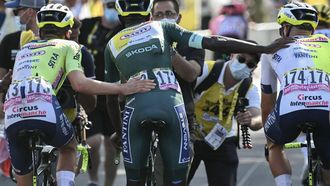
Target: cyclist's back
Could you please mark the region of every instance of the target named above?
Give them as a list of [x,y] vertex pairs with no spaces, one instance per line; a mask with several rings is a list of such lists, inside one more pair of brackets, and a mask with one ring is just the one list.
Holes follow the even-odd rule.
[[[189,160],[188,137],[188,125],[182,96],[180,88],[171,66],[171,56],[170,45],[175,34],[179,35],[179,29],[175,30],[175,24],[169,24],[165,22],[154,21],[140,24],[123,30],[111,39],[105,51],[106,69],[110,70],[106,75],[106,80],[113,82],[120,81],[119,70],[126,79],[137,77],[144,79],[154,79],[157,85],[155,89],[147,93],[133,95],[128,97],[123,119],[123,128],[127,128],[130,132],[130,138],[124,129],[123,131],[123,143],[128,145],[123,147],[123,153],[125,164],[129,166],[132,170],[126,169],[129,178],[139,178],[134,170],[143,167],[145,163],[139,159],[146,160],[149,150],[150,136],[151,134],[149,129],[144,129],[138,124],[147,119],[165,121],[166,127],[159,132],[160,144],[160,148],[164,157],[166,173],[170,178],[170,180],[181,180],[185,175],[187,164]],[[164,27],[172,27],[171,31],[164,29]],[[110,61],[110,57],[115,58],[114,62]]]
[[[264,128],[267,138],[267,143],[269,150],[269,164],[277,185],[291,185],[291,170],[289,162],[283,152],[283,144],[293,141],[300,134],[301,130],[299,126],[307,122],[311,122],[316,123],[313,139],[321,160],[324,180],[329,182],[330,171],[330,137],[329,133],[330,129],[329,121],[330,79],[329,80],[330,70],[328,62],[330,57],[329,50],[330,50],[329,39],[325,36],[320,34],[312,35],[318,23],[318,18],[316,10],[309,5],[304,3],[292,2],[282,7],[278,15],[277,21],[281,25],[280,32],[282,37],[292,37],[297,39],[288,48],[280,50],[272,55],[264,55],[261,60],[262,64],[261,70],[262,98],[261,104],[263,112]],[[277,79],[280,83],[280,91],[276,99],[277,87]]]

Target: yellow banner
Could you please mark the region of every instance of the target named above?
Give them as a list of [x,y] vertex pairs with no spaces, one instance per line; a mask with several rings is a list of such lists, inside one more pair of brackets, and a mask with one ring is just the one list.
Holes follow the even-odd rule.
[[189,30],[195,30],[200,29],[201,16],[200,15],[201,1],[197,0],[179,0],[180,6],[180,11],[182,15],[182,18],[180,24],[183,27]]

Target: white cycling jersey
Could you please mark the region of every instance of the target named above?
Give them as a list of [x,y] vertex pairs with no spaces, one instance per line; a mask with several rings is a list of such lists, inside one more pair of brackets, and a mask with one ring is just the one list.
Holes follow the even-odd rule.
[[323,35],[319,34],[309,36],[298,36],[297,41],[291,44],[289,48],[282,49],[273,54],[265,55],[261,56],[261,81],[262,91],[265,93],[272,93],[277,92],[277,79],[280,83],[280,92],[279,96],[280,106],[279,110],[281,115],[298,110],[309,109],[320,109],[329,111],[330,91],[330,50],[329,39]]
[[315,30],[314,34],[322,34],[328,37],[329,39],[330,37],[330,29],[328,28],[324,28],[326,29],[319,29]]

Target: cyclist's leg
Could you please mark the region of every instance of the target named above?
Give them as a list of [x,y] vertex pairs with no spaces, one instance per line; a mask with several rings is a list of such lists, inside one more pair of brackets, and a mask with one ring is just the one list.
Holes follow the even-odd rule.
[[[140,186],[144,185],[145,181],[146,171],[146,164],[149,151],[151,136],[151,129],[143,128],[140,126],[140,122],[146,117],[146,112],[142,109],[130,107],[126,106],[125,110],[123,111],[122,132],[122,150],[127,180],[127,186]],[[136,111],[142,111],[140,112],[135,112]]]
[[318,125],[316,129],[313,134],[313,138],[315,146],[322,163],[322,176],[324,183],[324,185],[330,186],[330,133],[329,135],[330,127],[329,122],[325,122],[330,120],[329,119],[329,112],[327,111],[320,111],[317,113],[312,114],[317,117],[312,121],[316,121]]
[[[62,111],[61,107],[57,107],[57,100],[54,100],[54,107],[56,115],[56,124],[52,124],[56,126],[55,134],[54,138],[50,139],[49,144],[59,149],[59,155],[57,165],[56,179],[59,186],[64,185],[69,185],[74,183],[75,174],[74,172],[74,168],[76,164],[76,154],[77,142],[74,136],[74,132],[73,127],[65,115]],[[47,131],[48,133],[53,131]]]
[[6,135],[9,146],[9,149],[11,160],[12,165],[15,172],[15,177],[17,181],[17,185],[20,186],[27,185],[27,186],[31,185],[32,186],[32,173],[33,175],[32,169],[33,168],[29,166],[32,164],[32,158],[31,151],[28,147],[28,141],[22,141],[17,138],[18,134],[18,132],[26,127],[25,123],[19,122],[17,124],[13,124],[9,127],[6,130]]
[[104,139],[105,157],[104,167],[105,171],[105,181],[104,185],[107,186],[113,185],[114,181],[115,180],[118,167],[119,166],[114,163],[117,151],[117,150],[114,146],[109,136],[105,136]]
[[283,149],[283,144],[292,141],[299,135],[300,131],[296,126],[296,124],[304,120],[297,121],[298,118],[302,118],[297,111],[295,112],[279,116],[279,108],[278,110],[279,105],[276,105],[274,109],[270,114],[267,119],[264,129],[265,133],[267,137],[267,144],[269,151],[269,165],[272,173],[275,179],[277,185],[291,185],[292,182],[291,177],[291,167]]
[[189,149],[189,133],[188,124],[186,116],[185,109],[183,104],[175,106],[171,111],[167,111],[167,116],[165,121],[167,125],[161,131],[159,135],[159,139],[160,149],[164,162],[165,182],[168,185],[178,186],[181,185],[186,185],[187,172],[188,168],[188,164],[190,160]]

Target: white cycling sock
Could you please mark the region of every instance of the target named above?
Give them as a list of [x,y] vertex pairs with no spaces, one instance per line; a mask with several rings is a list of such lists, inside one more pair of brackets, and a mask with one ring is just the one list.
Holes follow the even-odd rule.
[[284,174],[280,175],[276,177],[275,176],[275,181],[277,186],[292,186],[292,182],[291,175],[287,174]]
[[57,185],[60,186],[73,186],[74,184],[75,173],[71,171],[59,171],[57,172],[56,173],[56,177]]

